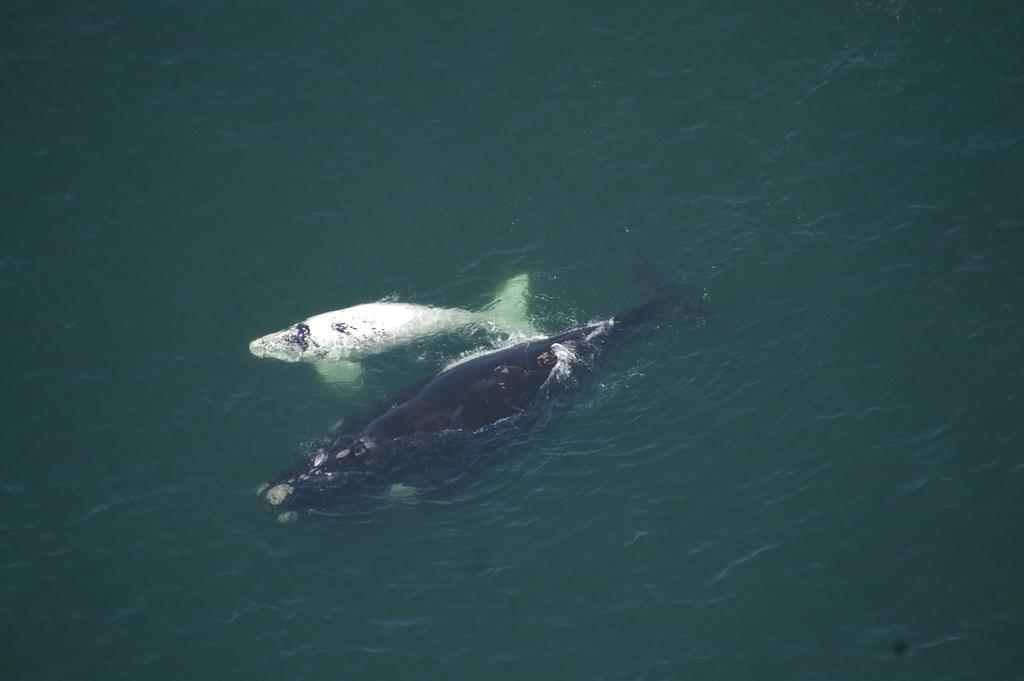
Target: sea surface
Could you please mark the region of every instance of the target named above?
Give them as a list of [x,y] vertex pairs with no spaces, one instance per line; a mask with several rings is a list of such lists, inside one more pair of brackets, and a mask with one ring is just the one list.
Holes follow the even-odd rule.
[[[6,680],[119,679],[808,679],[1024,679],[1024,10],[1002,2],[578,2],[454,3],[285,1],[6,2],[0,5],[0,377],[0,677]],[[651,295],[635,261],[650,263],[685,296],[706,298],[707,322],[669,316],[600,358],[536,419],[486,446],[464,451],[458,484],[383,502],[370,512],[280,523],[255,492],[283,469],[313,454],[333,429],[489,341],[476,333],[428,339],[367,360],[362,385],[332,387],[311,366],[251,357],[248,341],[316,313],[383,299],[476,310],[512,275],[530,274],[532,322],[551,333],[616,314]]]

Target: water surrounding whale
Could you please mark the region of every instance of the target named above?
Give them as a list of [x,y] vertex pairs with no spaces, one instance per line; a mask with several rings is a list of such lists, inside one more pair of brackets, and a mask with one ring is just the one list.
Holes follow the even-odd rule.
[[255,356],[291,362],[308,362],[313,364],[325,380],[334,383],[355,382],[361,375],[360,359],[430,335],[448,333],[473,327],[480,327],[505,338],[528,337],[536,333],[525,314],[530,285],[528,275],[520,274],[508,280],[490,304],[478,311],[383,301],[359,305],[315,315],[281,330],[250,341],[249,350]]
[[380,496],[406,485],[413,471],[424,464],[424,458],[437,453],[437,436],[445,433],[474,431],[524,412],[547,388],[574,365],[591,366],[593,358],[614,339],[671,309],[679,309],[672,301],[659,298],[607,320],[476,356],[448,368],[415,390],[393,407],[350,433],[343,434],[311,460],[284,472],[261,489],[263,500],[280,513],[279,519],[288,520],[303,512],[331,512],[360,495]]

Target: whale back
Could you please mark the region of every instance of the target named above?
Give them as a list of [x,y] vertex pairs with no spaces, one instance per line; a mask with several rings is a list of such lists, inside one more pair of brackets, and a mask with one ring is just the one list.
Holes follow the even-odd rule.
[[600,338],[613,325],[607,322],[578,328],[558,335],[526,342],[470,359],[446,370],[425,384],[410,398],[372,420],[356,434],[342,437],[310,463],[289,469],[266,487],[263,496],[269,504],[282,510],[300,507],[315,508],[330,504],[341,489],[351,490],[356,482],[380,483],[381,471],[368,472],[388,461],[408,460],[410,454],[415,458],[416,439],[440,435],[450,431],[472,432],[523,412],[536,398],[567,357],[578,358],[598,349],[602,343]]
[[312,337],[318,345],[317,352],[309,359],[355,359],[387,350],[425,336],[448,332],[473,323],[473,313],[457,308],[441,308],[412,304],[379,302],[359,305],[311,317],[307,322]]
[[293,362],[313,362],[326,380],[348,382],[358,377],[360,372],[357,360],[430,335],[448,333],[472,326],[481,327],[506,337],[534,335],[534,330],[526,315],[526,306],[529,295],[529,276],[523,274],[511,278],[500,288],[492,302],[477,312],[456,308],[445,308],[387,301],[363,304],[315,315],[281,330],[253,340],[248,347],[254,356]]
[[474,313],[457,308],[440,308],[404,303],[379,302],[359,305],[316,315],[280,331],[258,338],[250,343],[250,352],[257,356],[294,362],[327,360],[358,359],[411,341],[418,337],[445,332],[474,322]]

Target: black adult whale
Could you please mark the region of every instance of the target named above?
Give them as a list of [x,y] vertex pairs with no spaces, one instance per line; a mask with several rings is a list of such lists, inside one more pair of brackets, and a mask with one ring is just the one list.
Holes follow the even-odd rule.
[[[343,505],[345,497],[372,489],[382,490],[407,482],[410,466],[422,465],[429,452],[415,446],[435,434],[451,431],[474,431],[521,412],[534,402],[561,363],[572,358],[590,366],[591,359],[624,333],[681,305],[664,295],[605,321],[576,328],[550,337],[527,342],[472,358],[442,372],[397,405],[353,432],[341,436],[315,458],[280,475],[264,489],[263,499],[281,512],[283,521],[299,511],[328,511]],[[690,311],[699,311],[699,303]]]

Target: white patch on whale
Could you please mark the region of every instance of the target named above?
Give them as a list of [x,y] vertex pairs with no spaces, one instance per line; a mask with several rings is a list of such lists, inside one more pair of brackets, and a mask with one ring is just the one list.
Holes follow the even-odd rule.
[[277,506],[284,502],[287,498],[295,489],[290,485],[282,483],[274,486],[265,492],[265,497],[268,503],[272,506]]
[[579,358],[572,348],[560,343],[553,343],[550,348],[555,354],[556,362],[547,380],[552,380],[560,382],[568,378],[571,372],[573,365]]
[[504,285],[491,304],[478,311],[383,301],[359,305],[316,315],[281,330],[253,340],[249,345],[250,352],[256,356],[291,362],[312,362],[326,381],[334,383],[354,383],[362,376],[358,360],[430,335],[446,333],[475,326],[511,337],[531,336],[534,331],[526,316],[526,303],[529,293],[529,276],[524,274],[512,278]]

